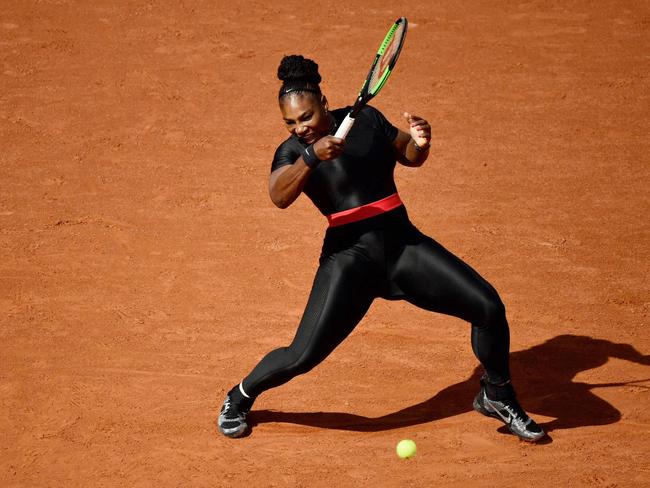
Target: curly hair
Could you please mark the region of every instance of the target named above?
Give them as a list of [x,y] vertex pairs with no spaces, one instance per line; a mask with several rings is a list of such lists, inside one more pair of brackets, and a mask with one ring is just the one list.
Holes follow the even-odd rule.
[[279,66],[277,76],[283,83],[279,92],[279,100],[290,93],[311,93],[321,96],[321,91],[319,85],[322,79],[318,71],[318,64],[312,60],[305,58],[301,55],[288,55],[283,57]]

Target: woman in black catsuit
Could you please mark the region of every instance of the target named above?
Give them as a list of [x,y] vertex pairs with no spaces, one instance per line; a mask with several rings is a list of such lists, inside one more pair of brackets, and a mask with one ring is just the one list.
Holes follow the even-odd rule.
[[304,314],[291,345],[269,352],[242,382],[228,393],[218,420],[219,431],[230,437],[240,437],[248,431],[246,417],[258,395],[312,369],[327,357],[352,331],[367,311],[374,299],[405,300],[421,308],[462,318],[472,325],[471,340],[473,351],[485,370],[473,407],[481,413],[501,420],[522,440],[537,441],[545,434],[519,405],[510,382],[509,361],[509,331],[504,307],[495,289],[469,266],[413,226],[398,195],[393,176],[396,161],[408,166],[421,166],[428,156],[431,135],[430,125],[423,119],[405,112],[410,134],[397,129],[377,110],[369,106],[362,109],[345,141],[331,136],[350,108],[329,111],[327,101],[319,87],[321,79],[315,62],[296,55],[283,58],[277,73],[283,83],[279,95],[280,110],[291,136],[278,147],[273,160],[269,188],[272,201],[280,208],[287,208],[303,191],[329,220],[319,265]]

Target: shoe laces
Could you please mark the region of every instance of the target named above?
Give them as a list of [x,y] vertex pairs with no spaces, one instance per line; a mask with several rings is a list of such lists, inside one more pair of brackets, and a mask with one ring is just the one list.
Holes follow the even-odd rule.
[[222,414],[224,418],[230,419],[234,420],[244,418],[247,414],[249,409],[244,406],[236,402],[233,402],[230,396],[227,396],[222,408]]
[[234,406],[229,396],[227,398],[224,402],[222,409],[222,415],[227,418],[236,418],[238,415],[237,409]]

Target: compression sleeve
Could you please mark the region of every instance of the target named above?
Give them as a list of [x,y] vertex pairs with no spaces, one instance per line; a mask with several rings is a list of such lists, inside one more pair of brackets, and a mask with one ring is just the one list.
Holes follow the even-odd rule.
[[298,142],[289,138],[282,143],[276,150],[274,156],[271,168],[271,172],[285,165],[294,164],[296,160],[300,157],[300,148]]

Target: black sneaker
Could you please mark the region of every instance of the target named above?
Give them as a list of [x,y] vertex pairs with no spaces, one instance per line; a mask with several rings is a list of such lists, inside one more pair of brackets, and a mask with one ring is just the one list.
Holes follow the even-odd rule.
[[513,390],[510,388],[507,396],[499,400],[492,400],[488,398],[485,386],[482,381],[481,389],[475,398],[473,404],[474,410],[486,416],[497,418],[507,425],[510,431],[524,441],[535,442],[544,437],[545,433],[539,425],[527,415],[517,400]]
[[246,434],[248,430],[248,425],[246,421],[247,416],[252,406],[252,400],[242,396],[237,389],[238,385],[228,393],[221,409],[218,421],[218,428],[221,433],[228,437],[235,438],[240,437]]

